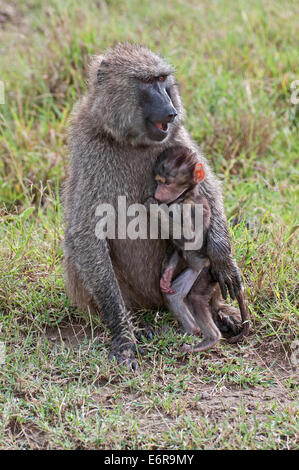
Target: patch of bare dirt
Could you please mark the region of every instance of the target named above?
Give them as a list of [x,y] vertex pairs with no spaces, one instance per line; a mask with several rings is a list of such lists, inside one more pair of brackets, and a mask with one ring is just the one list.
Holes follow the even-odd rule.
[[48,327],[45,332],[46,337],[55,344],[60,345],[64,345],[70,347],[77,347],[86,340],[96,339],[98,338],[101,342],[103,335],[103,329],[97,327],[91,330],[91,328],[84,325],[78,324],[73,324],[69,326],[52,327]]
[[40,429],[33,423],[28,423],[30,422],[23,423],[16,418],[12,417],[9,422],[7,428],[8,435],[10,439],[13,444],[13,448],[27,449],[30,448],[39,449],[43,449],[47,448],[48,438],[46,433]]

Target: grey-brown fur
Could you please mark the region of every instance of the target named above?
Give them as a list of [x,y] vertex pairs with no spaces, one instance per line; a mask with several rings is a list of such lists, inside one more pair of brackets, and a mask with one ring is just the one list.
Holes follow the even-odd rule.
[[[203,195],[208,199],[211,209],[211,224],[208,236],[207,250],[215,280],[224,275],[231,291],[238,290],[239,276],[232,257],[220,186],[206,161],[190,138],[182,123],[183,110],[177,86],[171,69],[163,59],[147,49],[137,45],[119,44],[101,56],[95,57],[90,67],[87,93],[74,109],[69,136],[70,159],[69,174],[65,187],[66,228],[64,246],[66,286],[68,294],[73,302],[82,307],[101,312],[102,316],[112,335],[112,354],[120,361],[126,361],[135,364],[135,342],[131,324],[127,314],[128,309],[158,307],[163,305],[159,286],[160,268],[165,252],[165,243],[161,240],[122,240],[100,241],[95,234],[96,217],[95,212],[98,203],[116,203],[118,195],[126,195],[128,204],[140,203],[153,195],[154,189],[152,170],[157,157],[167,146],[182,145],[197,151],[199,161],[204,163],[206,174],[205,182],[201,185]],[[171,100],[178,114],[170,129],[168,137],[163,142],[154,142],[148,138],[137,96],[136,77],[146,77],[152,74],[169,74]],[[230,311],[227,305],[227,315],[222,316],[219,323],[236,325],[234,311]]]

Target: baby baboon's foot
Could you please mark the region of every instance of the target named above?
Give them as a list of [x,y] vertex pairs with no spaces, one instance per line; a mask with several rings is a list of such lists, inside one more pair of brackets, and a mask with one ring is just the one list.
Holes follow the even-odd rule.
[[174,268],[170,268],[164,272],[161,279],[160,280],[160,288],[163,293],[169,294],[173,294],[176,292],[172,289],[171,288],[171,283],[174,270]]
[[189,353],[193,353],[205,351],[213,347],[221,338],[221,334],[219,333],[220,334],[212,338],[206,338],[192,346],[193,345],[184,344],[182,347],[182,352]]
[[112,346],[111,351],[109,355],[109,360],[113,360],[115,358],[117,364],[121,364],[125,365],[130,369],[134,371],[139,371],[139,366],[137,358],[137,351],[139,352],[140,350],[135,343],[118,344],[115,342]]
[[186,335],[186,332],[189,335],[195,336],[199,336],[201,335],[201,331],[197,324],[194,323],[191,328],[188,328],[188,330],[181,325],[178,327],[177,332],[180,336],[182,336]]

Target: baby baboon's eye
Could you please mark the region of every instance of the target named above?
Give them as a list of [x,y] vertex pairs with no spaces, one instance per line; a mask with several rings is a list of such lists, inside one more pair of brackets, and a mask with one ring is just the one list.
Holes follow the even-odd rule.
[[159,76],[158,79],[158,81],[163,82],[166,80],[166,76]]

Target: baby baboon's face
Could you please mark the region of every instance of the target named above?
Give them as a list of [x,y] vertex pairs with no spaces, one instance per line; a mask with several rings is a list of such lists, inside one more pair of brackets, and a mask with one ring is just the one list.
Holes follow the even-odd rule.
[[170,203],[174,201],[190,187],[193,185],[193,171],[196,163],[196,159],[192,157],[189,150],[182,147],[175,147],[165,150],[158,158],[154,170],[154,177],[157,182],[157,186],[155,194],[155,198],[161,202]]
[[204,179],[205,174],[203,165],[199,163],[196,156],[189,148],[181,147],[173,147],[166,150],[159,155],[154,170],[154,177],[157,182],[157,186],[155,194],[155,198],[161,202],[168,203],[168,204],[174,201],[186,191],[193,188],[198,183]]

